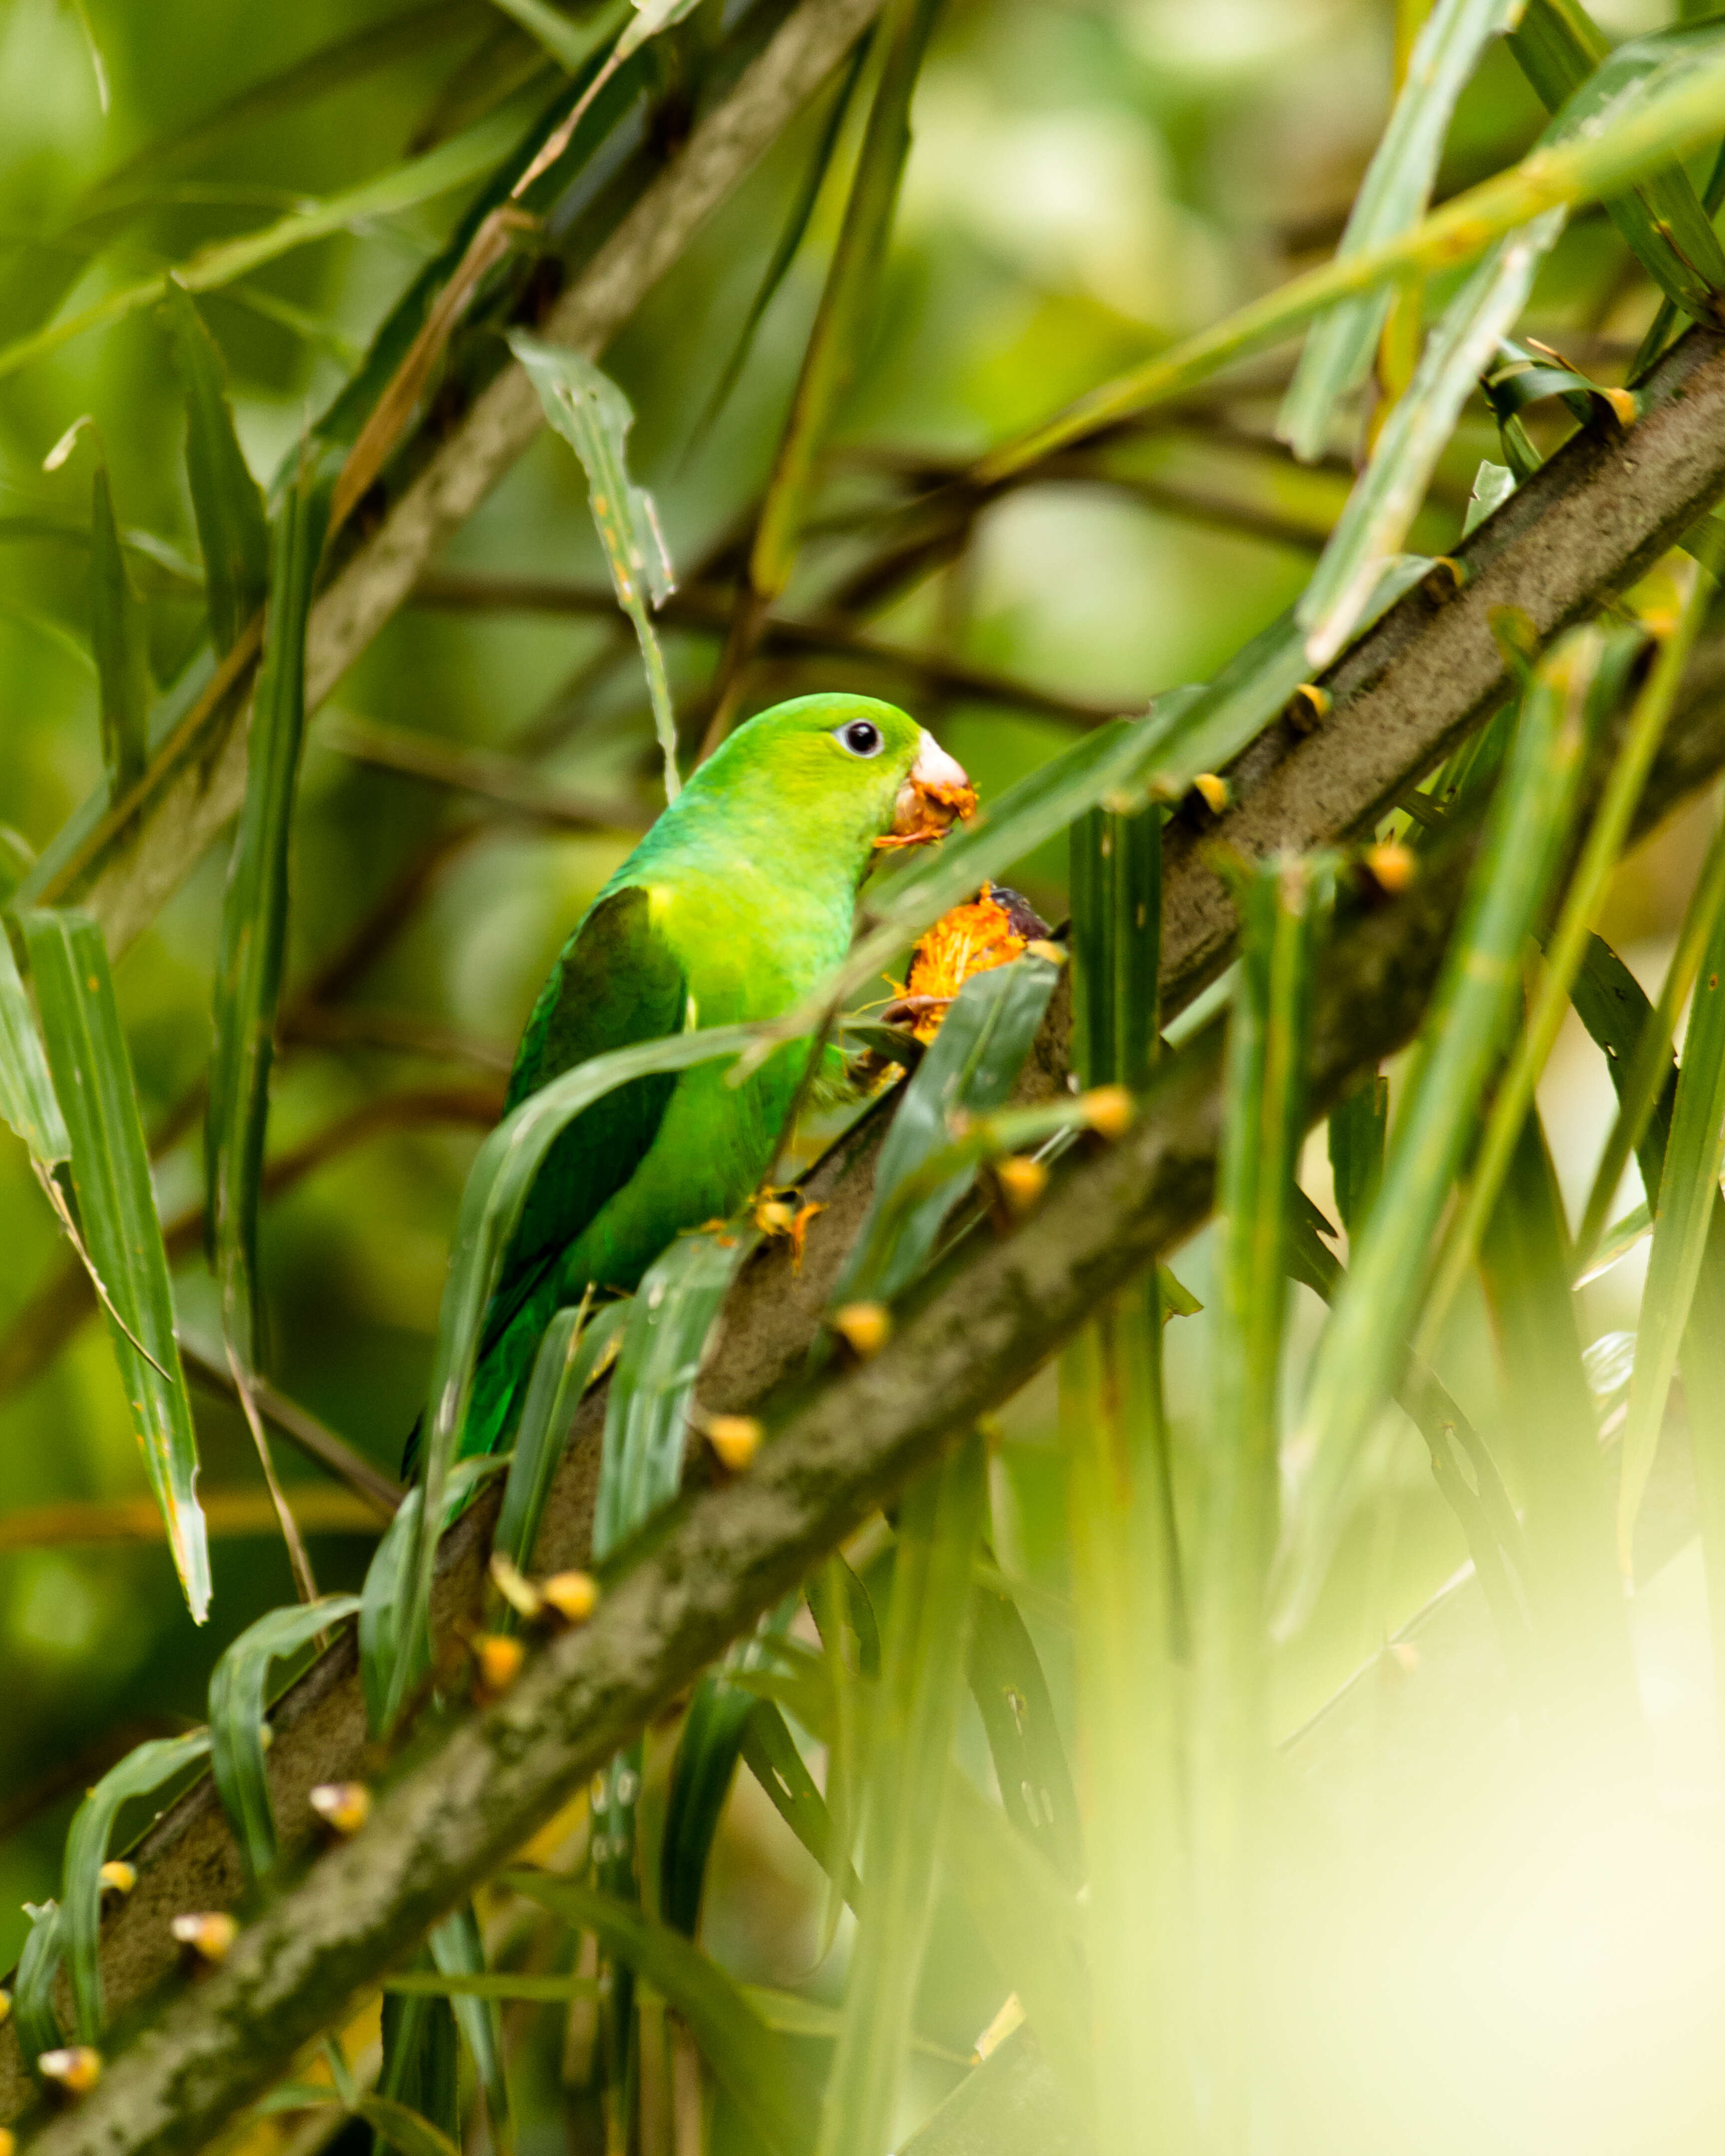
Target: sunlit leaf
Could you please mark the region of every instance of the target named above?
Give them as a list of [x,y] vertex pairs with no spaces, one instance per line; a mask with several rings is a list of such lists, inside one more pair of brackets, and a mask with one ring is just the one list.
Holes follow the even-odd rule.
[[619,1300],[590,1312],[571,1306],[555,1312],[541,1343],[519,1417],[493,1548],[525,1572],[531,1565],[546,1502],[580,1400],[614,1358],[630,1305]]
[[249,1883],[255,1886],[273,1868],[277,1853],[277,1838],[269,1789],[264,1738],[266,1683],[272,1665],[295,1655],[321,1634],[360,1609],[359,1597],[345,1594],[322,1597],[316,1603],[274,1609],[249,1626],[223,1651],[212,1674],[208,1689],[209,1746],[213,1775]]
[[680,1933],[634,1907],[565,1877],[519,1870],[505,1875],[505,1883],[572,1925],[596,1933],[604,1949],[656,1988],[686,2023],[706,2063],[773,2156],[804,2156],[812,2148],[819,2105],[819,2084],[796,2046],[769,2030],[733,1979]]
[[28,1147],[34,1160],[46,1168],[69,1158],[70,1144],[32,1007],[4,927],[0,925],[0,1116]]
[[84,1799],[67,1834],[61,1905],[64,1948],[69,1970],[78,2041],[100,2044],[105,2021],[104,1987],[99,1953],[102,1883],[100,1872],[110,1853],[110,1841],[120,1813],[127,1802],[150,1796],[206,1757],[211,1749],[209,1732],[200,1730],[179,1738],[152,1739],[137,1747],[104,1776]]
[[195,1494],[198,1457],[194,1425],[179,1358],[168,1263],[164,1251],[134,1081],[100,930],[87,915],[33,910],[22,917],[54,1085],[70,1140],[71,1177],[85,1245],[106,1298],[114,1348],[149,1476],[167,1526],[170,1548],[192,1616],[201,1623],[208,1609],[210,1584],[205,1525]]

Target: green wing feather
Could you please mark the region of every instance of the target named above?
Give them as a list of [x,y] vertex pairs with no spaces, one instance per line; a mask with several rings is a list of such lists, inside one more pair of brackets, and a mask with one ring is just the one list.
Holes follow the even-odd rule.
[[[463,1451],[492,1450],[506,1429],[518,1389],[525,1382],[539,1334],[561,1296],[560,1260],[611,1198],[628,1183],[651,1147],[677,1081],[674,1073],[632,1081],[600,1099],[572,1122],[552,1145],[532,1185],[490,1304]],[[648,891],[629,886],[604,898],[593,908],[562,952],[530,1017],[511,1076],[506,1104],[511,1109],[554,1077],[593,1056],[682,1029],[688,989],[678,957],[651,927]]]

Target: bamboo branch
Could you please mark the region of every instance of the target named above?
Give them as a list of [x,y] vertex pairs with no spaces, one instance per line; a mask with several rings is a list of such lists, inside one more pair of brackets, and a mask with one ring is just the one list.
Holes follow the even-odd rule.
[[[281,2073],[300,2046],[342,2017],[439,1917],[507,1858],[611,1753],[949,1440],[1014,1392],[1135,1268],[1174,1246],[1200,1224],[1211,1202],[1219,1128],[1220,1020],[1163,1065],[1134,1125],[1112,1148],[1093,1146],[1058,1178],[1024,1229],[965,1251],[874,1360],[850,1367],[785,1420],[747,1475],[685,1496],[603,1597],[593,1621],[543,1647],[501,1702],[464,1721],[385,1797],[362,1835],[316,1861],[300,1886],[251,1922],[220,1969],[174,2002],[76,2110],[48,2124],[33,2145],[44,2156],[127,2156],[197,2148]],[[1365,1069],[1404,1043],[1420,1023],[1471,857],[1472,833],[1457,832],[1404,896],[1361,916],[1338,939],[1315,1013],[1310,1114],[1321,1116]],[[1725,709],[1712,701],[1676,722],[1643,798],[1642,829],[1725,762]],[[592,1486],[592,1399],[561,1479],[562,1533]],[[771,1380],[789,1361],[783,1317],[775,1357],[757,1340],[716,1391]],[[870,1133],[834,1188],[851,1219]],[[326,1658],[319,1703],[336,1713],[341,1664],[351,1645]],[[476,1579],[484,1529],[470,1527],[462,1560]],[[446,1560],[438,1614],[448,1627],[455,1565]],[[303,1782],[297,1810],[280,1809],[285,1829],[303,1837]]]

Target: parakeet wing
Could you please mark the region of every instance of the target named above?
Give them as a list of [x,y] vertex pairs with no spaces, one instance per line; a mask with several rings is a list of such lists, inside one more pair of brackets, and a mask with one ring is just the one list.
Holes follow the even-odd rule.
[[[682,1030],[687,988],[678,957],[651,927],[648,891],[627,886],[596,905],[560,958],[530,1019],[511,1076],[507,1104],[512,1108],[552,1079],[594,1055]],[[553,1143],[531,1188],[487,1314],[484,1346],[492,1346],[547,1272],[636,1170],[651,1146],[677,1079],[673,1073],[634,1081],[602,1097],[578,1116]]]

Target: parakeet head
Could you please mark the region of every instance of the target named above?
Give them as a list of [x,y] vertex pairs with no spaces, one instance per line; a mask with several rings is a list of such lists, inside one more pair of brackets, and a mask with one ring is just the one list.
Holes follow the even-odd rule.
[[757,826],[763,824],[855,853],[859,877],[874,850],[934,840],[975,807],[975,794],[962,767],[909,714],[882,701],[846,693],[827,693],[797,699],[763,711],[738,728],[693,778],[682,799],[701,793],[726,803],[727,812]]

